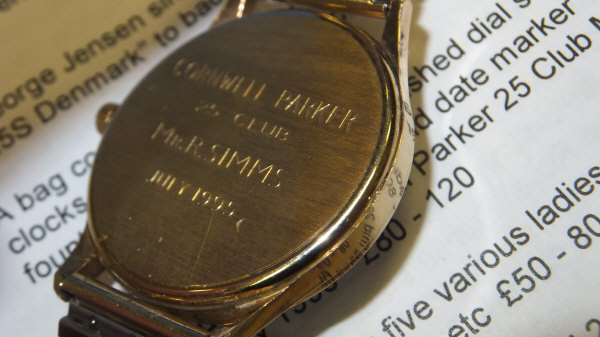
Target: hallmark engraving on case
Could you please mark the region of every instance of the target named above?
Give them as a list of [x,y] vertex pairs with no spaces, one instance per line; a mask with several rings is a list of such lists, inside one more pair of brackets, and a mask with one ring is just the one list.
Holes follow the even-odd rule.
[[243,177],[257,181],[270,187],[278,190],[282,185],[281,176],[284,170],[275,165],[255,156],[244,154],[236,149],[218,144],[206,144],[202,138],[196,135],[190,137],[186,137],[179,134],[175,127],[168,127],[161,121],[149,139],[156,140],[162,144],[172,149],[216,167],[234,172]]
[[291,114],[299,119],[315,123],[323,127],[334,129],[346,133],[351,132],[352,123],[356,121],[358,115],[350,109],[329,103],[322,100],[318,100],[302,94],[294,93],[284,89],[275,103],[274,107]]
[[247,113],[237,113],[226,110],[221,110],[216,103],[212,103],[202,100],[192,109],[198,114],[211,118],[226,118],[232,122],[239,129],[253,135],[260,135],[276,141],[288,141],[290,134],[289,129],[281,125],[273,123],[273,122],[255,117]]
[[290,132],[282,126],[275,124],[271,122],[259,120],[256,118],[248,115],[244,113],[237,113],[233,118],[233,123],[238,127],[251,133],[255,133],[281,141],[285,141],[289,139],[288,138]]
[[193,110],[197,113],[213,118],[219,117],[221,115],[221,111],[215,103],[208,103],[207,101],[201,100],[194,108]]
[[195,205],[201,206],[214,213],[218,213],[235,221],[236,231],[239,232],[241,224],[248,221],[243,218],[237,218],[236,204],[231,199],[207,190],[200,186],[192,186],[192,184],[161,170],[155,170],[154,174],[149,178],[144,181],[158,187],[164,191],[172,193],[177,197],[182,197],[190,201]]
[[[328,130],[337,131],[347,134],[351,132],[353,124],[358,119],[358,114],[351,109],[334,104],[321,99],[316,99],[307,95],[293,92],[284,88],[277,97],[275,102],[271,107],[277,110],[286,112],[299,119],[321,127]],[[226,71],[203,63],[192,61],[182,58],[175,63],[172,72],[174,77],[198,83],[256,102],[262,97],[269,97],[279,91],[272,88],[270,95],[264,95],[268,84],[242,75]]]
[[181,78],[195,82],[201,83],[223,91],[231,93],[238,96],[256,101],[261,97],[267,85],[256,80],[238,74],[232,73],[204,64],[199,63],[185,59],[179,59],[174,65],[172,73],[176,78]]
[[158,126],[150,138],[153,140],[159,139],[165,145],[176,150],[192,156],[193,157],[201,159],[203,158],[200,153],[200,150],[204,144],[204,140],[197,136],[195,136],[188,138],[179,135],[174,127],[167,128],[163,122],[160,122]]

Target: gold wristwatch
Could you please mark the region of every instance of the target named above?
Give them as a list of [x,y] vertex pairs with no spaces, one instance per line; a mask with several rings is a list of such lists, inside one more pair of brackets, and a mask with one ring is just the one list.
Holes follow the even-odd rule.
[[[145,77],[120,106],[107,106],[100,112],[99,127],[104,136],[97,153],[89,188],[89,221],[79,245],[55,276],[55,291],[70,304],[69,314],[59,322],[59,336],[252,336],[280,314],[330,285],[363,256],[390,220],[405,189],[412,160],[414,133],[407,91],[406,58],[411,5],[409,0],[304,0],[286,1],[286,9],[249,14],[261,6],[260,1],[227,1],[214,27],[174,52]],[[376,39],[348,22],[361,17],[384,19],[382,39]],[[211,332],[202,328],[203,323],[217,326]]]

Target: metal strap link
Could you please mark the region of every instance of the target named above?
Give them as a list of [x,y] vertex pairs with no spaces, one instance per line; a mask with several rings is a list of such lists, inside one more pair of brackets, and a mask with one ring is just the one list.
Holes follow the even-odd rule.
[[324,10],[348,13],[380,18],[385,18],[385,14],[389,6],[389,0],[331,0],[327,1],[319,0],[278,0],[286,3],[302,5],[309,7],[318,8]]
[[77,302],[71,301],[69,307],[68,315],[62,318],[59,323],[58,335],[61,337],[113,337],[117,336],[122,337],[147,337],[151,336],[150,334],[142,333],[119,324],[112,320],[89,309],[84,307]]

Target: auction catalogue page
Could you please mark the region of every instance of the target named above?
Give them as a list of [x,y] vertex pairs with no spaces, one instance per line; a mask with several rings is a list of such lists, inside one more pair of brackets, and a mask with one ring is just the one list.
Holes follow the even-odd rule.
[[[409,186],[396,214],[372,248],[347,275],[317,295],[283,314],[258,335],[271,337],[322,336],[402,337],[407,336],[525,336],[590,337],[600,335],[600,24],[600,0],[414,0],[408,73],[416,136],[416,145]],[[136,83],[171,51],[207,29],[222,4],[217,0],[56,1],[0,0],[0,300],[0,325],[5,336],[56,336],[58,320],[66,314],[68,306],[53,291],[53,275],[74,248],[86,224],[88,179],[100,137],[95,126],[97,111],[106,103],[121,103]]]

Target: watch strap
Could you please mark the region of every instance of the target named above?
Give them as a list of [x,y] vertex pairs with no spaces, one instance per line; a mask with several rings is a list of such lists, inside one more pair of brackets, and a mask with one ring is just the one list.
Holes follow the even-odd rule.
[[62,318],[59,322],[58,336],[63,337],[98,337],[111,336],[134,337],[146,337],[152,335],[136,330],[134,330],[118,323],[81,305],[80,302],[70,301],[68,315]]
[[[393,1],[403,3],[408,0],[271,0],[267,2],[276,2],[285,3],[289,5],[296,5],[310,8],[339,13],[354,14],[370,17],[385,19],[387,13],[390,9]],[[240,18],[249,13],[253,13],[259,0],[226,0],[221,11],[212,26],[217,25],[236,18]]]
[[385,18],[385,14],[389,7],[390,0],[329,0],[325,1],[321,0],[277,0],[285,3],[301,5],[313,8],[316,8],[328,11],[347,13],[379,18]]

